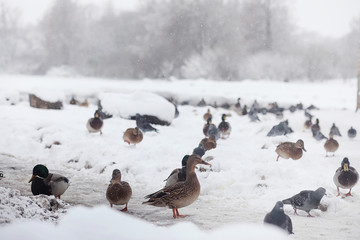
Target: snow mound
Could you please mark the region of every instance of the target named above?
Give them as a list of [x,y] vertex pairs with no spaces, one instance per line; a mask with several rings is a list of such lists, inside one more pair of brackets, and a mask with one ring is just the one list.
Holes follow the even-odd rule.
[[1,212],[0,219],[0,224],[5,223],[10,223],[17,220],[30,219],[36,218],[37,219],[55,222],[57,221],[59,217],[65,214],[69,205],[63,201],[45,195],[33,196],[30,197],[26,196],[22,196],[18,190],[0,187],[0,208]]
[[1,229],[1,236],[5,239],[22,239],[35,240],[48,239],[49,235],[53,239],[109,239],[113,238],[118,239],[125,239],[129,240],[136,239],[205,239],[212,240],[224,238],[228,240],[237,239],[241,236],[241,239],[287,239],[287,235],[278,229],[260,224],[256,225],[240,224],[233,225],[211,231],[205,231],[201,230],[192,223],[188,222],[181,222],[169,227],[159,227],[121,212],[116,211],[104,206],[100,206],[91,209],[83,207],[72,208],[67,215],[63,217],[57,226],[47,223],[40,223],[36,221],[22,223],[15,225],[7,225]]
[[104,93],[100,94],[99,98],[104,112],[117,116],[128,119],[138,113],[142,115],[150,115],[158,117],[160,120],[168,122],[170,124],[174,117],[175,112],[175,108],[173,104],[168,101],[164,98],[156,94],[148,92],[140,91],[136,91],[128,94],[122,93]]

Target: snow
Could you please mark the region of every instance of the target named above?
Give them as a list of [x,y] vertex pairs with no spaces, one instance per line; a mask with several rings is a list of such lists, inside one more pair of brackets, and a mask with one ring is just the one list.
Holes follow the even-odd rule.
[[[70,205],[54,212],[39,214],[37,210],[32,214],[15,215],[0,213],[0,222],[12,222],[0,225],[0,234],[13,234],[14,239],[24,236],[31,239],[42,238],[36,229],[45,229],[60,238],[77,238],[72,233],[81,234],[82,229],[91,229],[85,237],[97,239],[109,236],[130,239],[142,239],[150,231],[152,236],[171,236],[175,239],[191,233],[191,238],[218,238],[226,236],[230,239],[251,235],[248,239],[264,239],[263,235],[275,240],[278,231],[263,226],[263,218],[273,207],[277,201],[290,197],[302,190],[314,190],[321,186],[328,190],[321,203],[327,210],[312,210],[313,218],[307,218],[305,212],[299,211],[299,216],[294,215],[291,206],[285,205],[284,209],[292,220],[295,234],[290,239],[356,239],[360,233],[360,184],[352,189],[353,197],[336,198],[336,188],[332,179],[343,158],[348,157],[351,165],[360,171],[359,137],[351,140],[345,135],[350,126],[360,130],[360,114],[354,112],[356,105],[356,80],[335,80],[324,82],[295,82],[291,83],[263,81],[224,82],[197,80],[123,80],[119,81],[99,79],[21,76],[2,76],[0,78],[0,97],[8,95],[17,100],[12,105],[7,101],[0,100],[0,133],[0,170],[5,176],[0,181],[0,208],[10,212],[19,207],[26,207],[29,201],[41,201],[31,194],[29,181],[33,166],[39,163],[45,164],[51,172],[62,174],[70,179],[70,187],[62,196],[61,203]],[[193,105],[178,106],[180,114],[169,126],[156,126],[161,133],[146,133],[142,142],[132,147],[122,141],[122,134],[129,127],[134,127],[136,121],[116,117],[104,120],[103,135],[87,133],[86,123],[97,107],[96,101],[89,101],[89,108],[65,104],[63,110],[48,110],[31,108],[26,94],[35,88],[40,92],[57,91],[68,99],[71,95],[96,98],[107,94],[115,96],[129,94],[130,99],[140,91],[159,94],[166,97],[172,97],[179,102],[188,101]],[[209,108],[213,115],[213,123],[220,124],[222,113],[231,114],[227,119],[233,128],[229,139],[218,141],[217,148],[207,152],[204,157],[213,157],[211,168],[205,166],[205,171],[196,171],[202,188],[200,196],[193,204],[179,211],[188,217],[182,219],[172,219],[172,210],[143,205],[144,196],[162,188],[167,177],[173,169],[180,167],[182,156],[191,153],[203,137],[202,128],[205,123],[202,116]],[[324,142],[313,139],[310,131],[302,129],[305,119],[303,111],[284,112],[284,119],[278,120],[273,114],[259,115],[260,122],[254,123],[246,116],[239,116],[231,110],[211,107],[196,107],[197,102],[204,98],[206,102],[220,104],[224,102],[235,103],[238,97],[242,98],[241,103],[251,105],[255,99],[263,106],[275,101],[281,106],[285,107],[302,102],[305,107],[313,104],[321,109],[311,111],[315,118],[319,118],[322,132],[327,135],[333,123],[338,126],[343,136],[336,138],[341,144],[334,157],[325,157]],[[133,195],[128,206],[128,214],[118,212],[123,206],[110,209],[105,194],[113,168],[119,168],[122,172],[122,179],[132,185]],[[295,141],[303,138],[307,151],[299,161],[281,159],[276,163],[275,147],[282,141]],[[265,137],[272,127],[285,119],[289,119],[289,125],[295,132],[287,136]],[[126,106],[126,111],[137,108],[137,98]],[[57,225],[51,224],[51,214],[58,216]],[[129,233],[121,230],[138,228],[144,229]],[[14,190],[14,197],[3,197]],[[341,189],[342,195],[348,191]],[[123,223],[124,227],[119,227],[119,222]],[[122,110],[114,106],[115,111]],[[80,206],[94,207],[89,209]]]

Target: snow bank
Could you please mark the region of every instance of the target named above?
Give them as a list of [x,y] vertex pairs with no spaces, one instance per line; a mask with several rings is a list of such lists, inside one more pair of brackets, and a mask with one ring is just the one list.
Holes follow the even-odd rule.
[[0,228],[0,234],[3,239],[9,239],[48,240],[50,235],[52,239],[65,239],[69,240],[74,239],[125,239],[129,240],[144,239],[171,239],[175,240],[192,239],[199,239],[216,240],[226,238],[227,240],[238,239],[279,239],[287,239],[287,235],[278,229],[260,224],[256,225],[239,224],[226,227],[211,231],[203,231],[197,228],[194,224],[187,222],[179,223],[169,227],[159,227],[121,212],[113,210],[108,207],[101,206],[90,209],[82,207],[77,207],[70,210],[66,216],[65,215],[57,226],[48,223],[44,223],[36,221],[28,222],[15,225],[10,225]]
[[129,118],[136,115],[136,113],[143,115],[150,115],[158,117],[161,120],[171,123],[174,117],[175,111],[174,105],[168,101],[164,98],[156,94],[148,92],[140,91],[137,91],[126,94],[124,93],[101,93],[99,97],[104,112],[110,113],[110,114],[124,118]]

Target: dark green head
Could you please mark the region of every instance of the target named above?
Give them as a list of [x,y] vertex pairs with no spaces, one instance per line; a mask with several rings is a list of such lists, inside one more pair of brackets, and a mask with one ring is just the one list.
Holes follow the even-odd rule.
[[42,177],[40,178],[45,178],[49,175],[49,171],[48,171],[47,167],[41,164],[36,165],[33,169],[33,175],[31,179],[28,181],[30,182],[37,176]]
[[212,118],[210,116],[207,120],[207,124],[212,124]]
[[182,160],[182,167],[186,167],[188,158],[189,158],[189,155],[185,155]]
[[341,165],[341,166],[344,171],[348,171],[349,169],[350,163],[347,157],[345,157],[342,162]]
[[221,116],[222,121],[225,121],[227,116],[226,114],[222,114],[222,118]]

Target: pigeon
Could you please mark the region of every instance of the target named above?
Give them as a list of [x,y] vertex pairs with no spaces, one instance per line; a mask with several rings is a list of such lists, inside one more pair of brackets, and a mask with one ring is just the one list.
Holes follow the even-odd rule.
[[313,132],[313,136],[316,140],[321,141],[323,139],[329,139],[319,131],[315,131],[317,132]]
[[348,132],[348,137],[351,138],[355,138],[357,134],[357,131],[352,127],[348,130],[347,134]]
[[292,105],[289,107],[289,111],[292,113],[294,113],[296,110],[297,109],[296,106]]
[[335,137],[335,135],[339,136],[343,136],[340,134],[340,132],[338,128],[335,124],[334,122],[330,130],[330,134],[333,134]]
[[310,106],[305,109],[309,110],[319,110],[319,108],[311,104]]
[[254,104],[250,109],[248,113],[248,115],[252,123],[253,122],[260,121],[259,116],[258,118],[256,107],[255,109]]
[[323,196],[324,196],[326,191],[324,188],[321,187],[314,191],[310,190],[305,190],[295,195],[290,198],[283,200],[283,204],[291,204],[294,209],[294,214],[297,214],[297,209],[299,209],[307,212],[308,213],[308,217],[312,217],[314,216],[310,215],[310,211],[313,209],[317,209]]
[[201,142],[199,145],[199,146],[194,149],[192,154],[199,155],[197,156],[202,157],[205,153],[206,151],[204,146]]
[[220,132],[218,128],[213,124],[211,124],[210,123],[209,128],[207,133],[209,137],[214,136],[215,136],[215,140],[217,141],[220,137]]
[[158,130],[150,125],[148,121],[147,121],[145,117],[141,116],[138,112],[136,115],[136,126],[143,132],[148,132],[153,131],[158,132]]
[[284,120],[286,121],[281,122],[277,125],[273,126],[272,128],[267,135],[268,136],[279,136],[288,134],[293,132],[293,131],[288,125],[288,120]]
[[275,205],[271,212],[267,213],[264,219],[264,223],[269,224],[275,225],[287,231],[289,235],[290,234],[293,234],[292,228],[292,222],[289,216],[284,213],[283,207],[283,203],[280,201],[278,201]]
[[316,133],[316,132],[320,131],[319,121],[318,117],[315,121],[315,125],[314,123],[311,127],[311,130],[313,134],[314,137]]
[[312,115],[306,110],[305,109],[304,113],[307,118],[312,119],[313,117],[313,115]]

